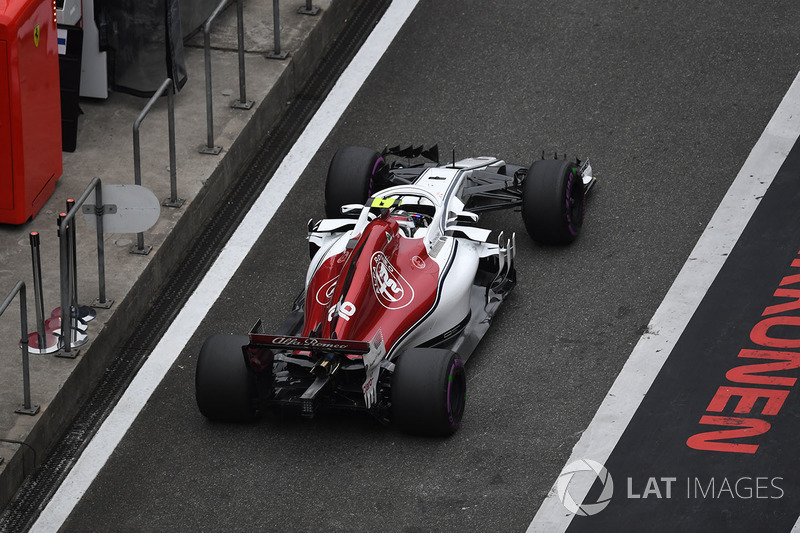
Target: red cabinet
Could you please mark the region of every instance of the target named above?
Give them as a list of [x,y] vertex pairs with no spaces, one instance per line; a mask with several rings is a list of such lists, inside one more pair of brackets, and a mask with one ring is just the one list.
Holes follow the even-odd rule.
[[22,0],[0,0],[0,223],[22,224],[37,213],[51,195],[62,172],[60,98],[58,51],[54,1]]

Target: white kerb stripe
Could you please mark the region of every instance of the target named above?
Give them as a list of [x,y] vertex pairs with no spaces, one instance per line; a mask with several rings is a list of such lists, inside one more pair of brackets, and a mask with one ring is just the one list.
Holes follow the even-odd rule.
[[[566,465],[580,459],[589,459],[605,463],[680,336],[718,273],[797,139],[800,132],[800,73],[795,79],[731,186],[651,321],[646,334],[641,337],[588,427],[576,444]],[[528,533],[537,532],[555,533],[566,531],[573,517],[559,501],[554,484],[528,529]],[[574,478],[569,487],[571,496],[578,502],[588,493],[592,481],[589,476]],[[800,519],[792,531],[800,533]]]
[[138,373],[112,412],[101,426],[32,528],[31,532],[51,532],[60,528],[113,452],[153,392],[192,336],[208,310],[215,302],[306,167],[350,103],[417,4],[419,0],[394,0],[297,141],[199,285]]

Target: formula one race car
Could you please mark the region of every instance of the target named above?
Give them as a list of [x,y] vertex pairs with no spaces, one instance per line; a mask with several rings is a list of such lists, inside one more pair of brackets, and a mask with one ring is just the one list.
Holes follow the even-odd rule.
[[330,163],[325,188],[326,220],[309,221],[308,238],[311,260],[304,288],[278,332],[265,333],[259,320],[248,335],[214,335],[207,339],[199,354],[196,371],[196,398],[200,413],[213,420],[250,421],[269,405],[285,406],[309,418],[322,408],[361,410],[414,434],[451,435],[460,425],[465,405],[466,383],[464,365],[486,331],[495,312],[516,284],[515,257],[516,239],[475,226],[481,212],[520,206],[525,227],[536,242],[562,244],[575,240],[584,220],[584,196],[595,182],[589,163],[559,159],[537,161],[527,167],[512,165],[493,157],[470,158],[445,165],[438,164],[438,149],[388,147],[381,153],[367,148],[349,147],[338,150]]

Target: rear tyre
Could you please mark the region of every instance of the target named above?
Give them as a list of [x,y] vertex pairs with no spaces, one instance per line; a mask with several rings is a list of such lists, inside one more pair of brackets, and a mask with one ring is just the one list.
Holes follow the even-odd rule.
[[325,210],[327,218],[336,218],[341,217],[341,206],[349,204],[363,204],[372,193],[380,188],[381,175],[384,165],[384,159],[377,151],[367,148],[350,146],[342,148],[337,151],[331,161],[328,171],[325,188]]
[[241,335],[212,335],[203,344],[198,357],[195,380],[197,406],[204,416],[215,421],[238,422],[250,422],[257,418],[256,400],[257,396],[256,377],[248,369],[245,362],[242,347],[249,343],[248,337]]
[[392,417],[395,424],[402,430],[409,433],[430,436],[450,436],[460,427],[466,401],[466,380],[463,361],[453,352],[446,350],[423,348],[413,348],[402,353],[396,362],[392,383]]
[[569,244],[577,238],[583,224],[585,203],[584,187],[581,175],[575,164],[565,160],[541,160],[534,163],[529,167],[528,174],[523,184],[522,203],[522,217],[528,233],[536,241],[543,244]]

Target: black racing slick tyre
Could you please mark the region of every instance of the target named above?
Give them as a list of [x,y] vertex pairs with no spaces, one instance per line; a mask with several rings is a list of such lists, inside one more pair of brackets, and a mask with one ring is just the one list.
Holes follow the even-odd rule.
[[523,185],[522,202],[522,217],[527,231],[534,240],[542,244],[568,244],[574,241],[580,232],[584,220],[585,196],[583,181],[577,166],[571,162],[563,160],[543,160],[534,162],[529,168]]
[[196,402],[201,413],[210,420],[230,422],[250,422],[257,418],[256,400],[257,396],[256,376],[249,371],[244,360],[242,347],[249,343],[248,337],[241,335],[212,335],[205,341],[198,356],[195,379]]
[[372,193],[378,190],[382,170],[385,162],[381,154],[373,149],[352,146],[342,148],[337,151],[332,159],[328,170],[325,187],[325,211],[328,218],[341,218],[341,207],[348,204],[363,204]]
[[465,407],[466,393],[466,380],[463,362],[456,353],[446,350],[426,348],[413,348],[402,353],[396,362],[391,389],[393,422],[403,431],[414,434],[442,437],[452,435],[460,426]]

